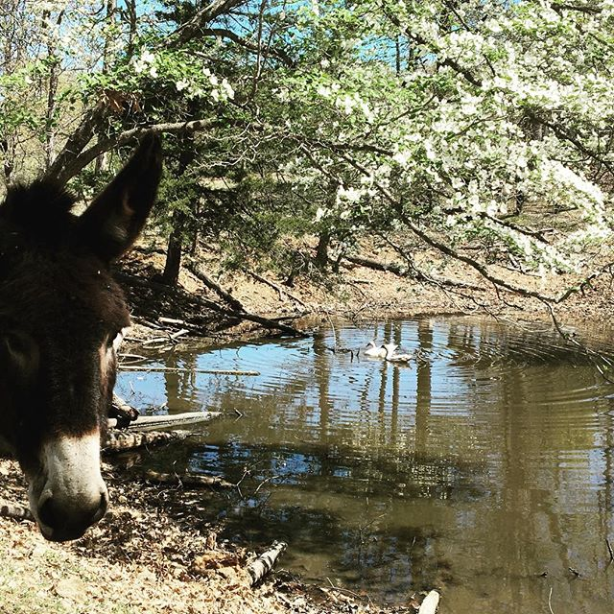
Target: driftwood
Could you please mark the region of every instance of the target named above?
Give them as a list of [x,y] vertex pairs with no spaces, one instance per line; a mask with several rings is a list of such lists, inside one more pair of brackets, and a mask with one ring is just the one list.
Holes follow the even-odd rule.
[[[162,336],[144,340],[139,342],[144,346],[148,346],[155,345],[164,343],[166,344],[170,342],[174,344],[180,337],[184,336],[190,332],[190,330],[186,328],[181,328],[180,330],[173,332],[164,331],[166,336],[162,337]],[[158,321],[163,322],[167,320],[172,320],[169,318],[164,318],[160,317]],[[182,322],[183,326],[186,326],[185,322],[181,321],[176,322]]]
[[129,405],[126,401],[117,395],[113,393],[112,406],[111,405],[110,419],[115,418],[118,426],[122,426],[127,425],[138,418],[139,414],[138,410]]
[[207,476],[191,474],[176,474],[160,473],[153,470],[148,470],[139,477],[155,484],[174,485],[186,488],[198,488],[209,487],[227,489],[232,489],[237,486],[217,476]]
[[427,595],[423,601],[419,609],[418,614],[435,614],[438,607],[440,596],[438,592],[432,589]]
[[189,434],[180,431],[158,432],[153,431],[144,433],[111,430],[107,433],[107,437],[102,449],[102,453],[110,453],[119,452],[137,449],[143,447],[150,447],[164,445],[173,442],[185,440]]
[[19,520],[25,520],[34,521],[34,517],[28,508],[20,505],[11,503],[1,500],[0,501],[0,516],[7,517]]
[[287,549],[287,543],[281,541],[277,541],[272,544],[271,548],[258,557],[256,560],[249,564],[246,570],[250,578],[249,585],[254,586],[260,582],[264,577],[274,566],[278,557]]
[[209,277],[206,273],[203,267],[190,260],[187,264],[188,270],[193,274],[206,286],[212,290],[226,302],[234,311],[245,312],[245,309],[242,303]]
[[166,324],[174,326],[183,326],[185,325],[185,321],[180,319],[164,317],[159,317],[158,319],[161,324]]
[[[151,431],[206,422],[218,417],[222,414],[219,412],[205,412],[198,411],[194,412],[186,412],[178,414],[141,416],[126,426],[120,425],[120,427],[129,431]],[[109,428],[118,428],[111,418],[109,422]]]
[[147,357],[139,354],[129,353],[118,353],[118,358],[123,362],[129,361],[132,362],[141,362],[147,360]]
[[125,371],[156,372],[161,372],[184,373],[184,372],[205,374],[218,375],[258,376],[262,373],[255,371],[227,370],[203,369],[180,368],[170,367],[144,366],[134,365],[120,365],[118,369]]

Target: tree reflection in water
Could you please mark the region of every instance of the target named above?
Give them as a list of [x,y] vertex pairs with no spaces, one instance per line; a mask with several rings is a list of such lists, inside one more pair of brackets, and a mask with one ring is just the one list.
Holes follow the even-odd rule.
[[[553,588],[553,609],[562,611],[570,601],[580,611],[611,613],[614,585],[604,539],[614,540],[612,484],[612,387],[603,381],[592,364],[551,332],[523,330],[488,320],[461,318],[391,321],[359,328],[340,324],[307,340],[291,340],[174,352],[165,365],[188,368],[258,369],[259,378],[216,377],[192,373],[141,376],[132,372],[120,376],[122,393],[144,404],[168,402],[173,412],[206,407],[228,416],[205,429],[191,444],[152,455],[145,461],[158,469],[190,470],[221,475],[240,484],[242,497],[207,499],[204,513],[225,517],[228,534],[260,545],[282,537],[292,544],[283,565],[321,583],[326,577],[355,590],[366,588],[390,600],[404,602],[412,590],[442,586],[456,614],[479,611],[508,612],[541,611]],[[371,338],[398,343],[418,357],[407,367],[329,349],[363,347]],[[568,567],[580,570],[582,582],[575,582]]]

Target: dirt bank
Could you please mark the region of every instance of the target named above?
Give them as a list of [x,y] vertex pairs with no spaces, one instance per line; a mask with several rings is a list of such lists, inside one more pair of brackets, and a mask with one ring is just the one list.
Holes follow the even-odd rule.
[[[132,304],[136,324],[160,326],[159,318],[178,319],[194,334],[211,338],[215,343],[229,338],[280,333],[274,329],[263,329],[261,324],[238,317],[236,303],[246,312],[268,317],[300,329],[328,320],[329,316],[342,316],[356,321],[389,317],[480,313],[520,322],[541,320],[552,326],[554,316],[561,325],[581,326],[585,323],[613,326],[614,322],[611,306],[614,298],[612,272],[607,272],[580,286],[564,302],[548,304],[530,294],[537,293],[547,297],[557,297],[579,281],[570,274],[549,273],[541,277],[531,273],[522,273],[506,264],[489,267],[492,274],[510,285],[525,288],[525,293],[517,293],[496,287],[469,266],[431,251],[423,251],[411,254],[420,272],[408,270],[390,249],[370,242],[364,249],[363,264],[344,260],[337,271],[323,275],[316,271],[297,276],[290,287],[272,271],[257,271],[248,263],[240,270],[224,270],[214,254],[199,253],[200,269],[232,299],[232,305],[187,268],[182,269],[178,288],[173,290],[158,283],[164,264],[164,255],[161,250],[137,249],[121,263],[120,276]],[[376,270],[373,265],[382,265],[392,270]]]
[[[0,518],[0,551],[2,558],[0,573],[0,614],[7,614],[206,614],[210,613],[237,614],[325,614],[348,613],[361,614],[414,612],[410,605],[393,609],[382,609],[344,590],[331,587],[306,587],[283,572],[283,557],[277,564],[278,571],[269,576],[261,586],[252,589],[246,582],[246,568],[253,555],[235,544],[217,544],[216,527],[206,524],[190,515],[186,499],[198,498],[202,502],[216,494],[209,492],[185,492],[178,488],[160,488],[129,477],[107,464],[104,472],[114,507],[101,522],[78,541],[66,544],[56,544],[45,541],[32,522]],[[1,497],[26,506],[24,481],[14,462],[0,459]],[[420,603],[422,595],[415,595],[413,603]]]

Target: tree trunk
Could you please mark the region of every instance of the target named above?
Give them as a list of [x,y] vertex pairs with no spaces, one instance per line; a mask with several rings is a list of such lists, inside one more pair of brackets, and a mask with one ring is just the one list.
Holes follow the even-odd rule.
[[[176,222],[169,238],[165,268],[162,277],[163,283],[170,286],[176,286],[178,282],[179,274],[181,266],[182,254],[182,229],[178,221]],[[174,219],[181,216],[175,215]]]
[[[117,4],[116,0],[107,0],[106,5],[106,21],[109,29],[105,34],[102,64],[102,73],[107,74],[110,63],[110,52],[113,34],[112,27],[114,25],[117,8]],[[96,158],[95,167],[95,173],[98,174],[109,170],[110,152],[108,151],[101,154]],[[106,135],[105,128],[102,124],[97,127],[96,133],[100,142]]]
[[316,251],[315,263],[317,267],[321,269],[325,269],[328,263],[328,250],[330,243],[330,234],[326,231],[319,235],[319,240]]
[[[60,60],[57,56],[55,34],[50,31],[47,43],[47,60],[49,68],[46,116],[45,145],[45,171],[49,169],[53,161],[55,145],[55,138],[56,134],[54,125],[57,105],[57,93],[59,82]],[[61,26],[63,18],[64,11],[60,11],[56,21],[57,27]],[[43,19],[47,19],[51,16],[47,10],[43,14]],[[47,27],[44,21],[43,28]]]

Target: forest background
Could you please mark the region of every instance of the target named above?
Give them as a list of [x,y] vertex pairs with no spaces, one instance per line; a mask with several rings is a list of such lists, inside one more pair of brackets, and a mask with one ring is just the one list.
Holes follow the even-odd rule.
[[[182,259],[204,246],[216,253],[215,272],[236,270],[249,262],[254,270],[271,272],[290,286],[298,276],[330,277],[353,258],[385,248],[396,262],[396,274],[440,287],[460,288],[472,274],[505,295],[532,297],[551,308],[602,277],[611,278],[612,200],[614,161],[614,0],[357,0],[216,0],[212,2],[163,0],[1,0],[0,13],[0,190],[40,174],[66,185],[86,201],[115,173],[146,129],[164,134],[166,172],[152,226],[166,246],[162,282],[173,287],[178,282]],[[457,263],[454,280],[447,275],[449,262]]]

